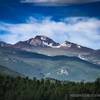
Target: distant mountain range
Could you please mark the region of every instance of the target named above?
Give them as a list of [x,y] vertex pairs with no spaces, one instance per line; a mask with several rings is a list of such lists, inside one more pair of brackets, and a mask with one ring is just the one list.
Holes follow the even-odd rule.
[[79,49],[83,50],[83,49],[87,51],[89,50],[93,50],[88,48],[87,48],[77,44],[69,42],[70,41],[65,41],[65,42],[61,44],[56,42],[48,37],[40,35],[38,36],[37,36],[28,40],[25,41],[21,41],[13,45],[15,48],[24,48],[24,47],[28,48],[28,46],[33,47],[41,47],[54,48],[59,48],[72,49],[78,49],[81,50]]
[[44,47],[51,48],[58,48],[73,49],[77,49],[81,50],[79,49],[84,50],[82,49],[89,51],[87,50],[92,50],[92,49],[85,47],[82,46],[74,43],[68,42],[70,41],[65,41],[65,42],[61,44],[56,42],[48,37],[40,35],[37,36],[33,38],[29,38],[31,39],[24,41],[20,41],[13,45],[5,43],[6,42],[0,41],[0,45],[3,46],[11,46],[17,48],[22,48],[20,49],[31,47],[41,47],[46,48]]
[[92,63],[100,65],[100,50],[94,50],[90,48],[85,47],[78,44],[72,43],[68,41],[66,41],[63,43],[62,44],[58,43],[46,36],[39,35],[35,37],[25,41],[20,41],[17,43],[13,45],[9,44],[6,43],[1,41],[0,44],[1,47],[5,47],[14,48],[27,51],[30,52],[35,52],[37,53],[51,56],[64,55],[72,57],[75,56],[83,60],[85,60]]
[[10,75],[15,77],[18,76],[27,76],[30,78],[37,77],[38,79],[43,78],[51,78],[61,80],[80,81],[84,80],[87,81],[92,81],[99,77],[100,77],[100,50],[95,50],[73,43],[66,41],[62,44],[58,43],[51,39],[45,36],[37,36],[35,37],[25,41],[21,41],[13,45],[9,44],[6,43],[1,41],[0,44],[0,73]]

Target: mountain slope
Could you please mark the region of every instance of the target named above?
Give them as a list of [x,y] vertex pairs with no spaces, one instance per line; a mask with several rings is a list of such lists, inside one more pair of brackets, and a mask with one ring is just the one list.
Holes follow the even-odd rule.
[[15,48],[31,52],[34,52],[47,55],[52,56],[61,55],[72,56],[70,57],[75,56],[81,58],[83,60],[85,60],[92,63],[100,65],[100,55],[97,54],[98,51],[82,46],[78,44],[72,43],[68,41],[63,42],[65,43],[60,44],[56,42],[48,37],[40,35],[39,35],[35,37],[25,41],[21,41],[11,46],[11,48]]
[[60,80],[68,80],[79,81],[83,80],[88,81],[92,81],[99,77],[100,77],[100,66],[96,65],[80,59],[76,57],[58,56],[48,56],[35,53],[28,52],[17,49],[9,48],[2,47],[1,49],[0,47],[0,64],[7,67],[8,68],[22,74],[31,78],[35,77],[40,78],[52,78]]
[[23,77],[25,76],[21,74],[10,69],[6,67],[0,65],[0,74],[5,75],[9,75],[13,77],[15,77],[19,76]]
[[47,55],[51,56],[64,55],[71,57],[75,56],[83,60],[85,60],[92,63],[100,65],[100,57],[99,50],[94,50],[87,47],[82,46],[78,44],[72,43],[68,41],[63,42],[65,43],[60,44],[58,43],[46,36],[40,35],[35,36],[37,37],[31,38],[25,41],[21,41],[13,45],[8,44],[4,42],[0,42],[0,46],[3,47],[7,47],[14,48],[27,51],[32,52],[34,52]]
[[7,47],[11,45],[9,44],[8,44],[2,41],[0,41],[0,47]]

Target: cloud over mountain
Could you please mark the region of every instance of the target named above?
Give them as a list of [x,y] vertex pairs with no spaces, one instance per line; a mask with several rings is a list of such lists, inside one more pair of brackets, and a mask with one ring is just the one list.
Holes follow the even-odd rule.
[[15,43],[19,41],[25,40],[35,36],[36,35],[45,35],[52,38],[58,42],[64,42],[62,41],[67,40],[84,46],[96,49],[100,49],[100,20],[96,18],[82,17],[69,17],[62,19],[59,21],[55,21],[50,17],[44,17],[43,19],[39,20],[33,17],[29,17],[24,23],[20,23],[16,24],[10,23],[0,22],[0,39],[9,43]]

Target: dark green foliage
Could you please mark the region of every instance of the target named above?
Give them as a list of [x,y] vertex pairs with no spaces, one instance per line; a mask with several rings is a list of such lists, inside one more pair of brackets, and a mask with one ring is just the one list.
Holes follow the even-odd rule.
[[96,95],[100,94],[100,81],[99,77],[95,82],[86,82],[88,83],[82,82],[61,82],[56,80],[44,79],[38,80],[35,78],[32,80],[31,81],[28,77],[24,78],[19,77],[13,78],[9,76],[4,75],[0,75],[0,100],[100,100],[100,98],[98,97],[73,97],[72,94],[96,94]]

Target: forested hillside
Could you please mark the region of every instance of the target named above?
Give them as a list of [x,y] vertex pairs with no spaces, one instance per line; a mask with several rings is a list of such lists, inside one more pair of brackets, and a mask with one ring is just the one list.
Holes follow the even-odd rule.
[[[0,100],[100,100],[98,93],[99,95],[100,93],[100,79],[98,79],[94,82],[86,82],[88,83],[82,82],[62,82],[52,79],[45,79],[38,80],[35,78],[32,80],[31,81],[28,77],[24,78],[18,77],[14,78],[9,76],[4,75],[0,75]],[[79,95],[88,94],[93,96],[95,97],[73,97],[72,94],[81,94]]]

